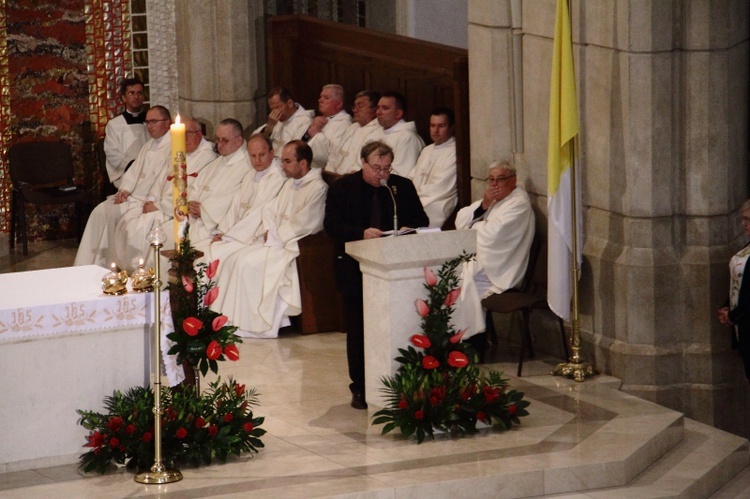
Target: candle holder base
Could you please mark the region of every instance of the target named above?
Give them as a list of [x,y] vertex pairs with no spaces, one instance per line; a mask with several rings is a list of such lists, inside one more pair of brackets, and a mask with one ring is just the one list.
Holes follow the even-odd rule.
[[551,374],[571,377],[578,382],[582,382],[586,377],[590,377],[599,373],[595,369],[590,363],[582,362],[570,362],[558,364]]
[[173,483],[182,480],[183,476],[179,470],[169,469],[162,467],[153,466],[150,470],[136,474],[134,479],[137,483],[150,484],[160,484]]

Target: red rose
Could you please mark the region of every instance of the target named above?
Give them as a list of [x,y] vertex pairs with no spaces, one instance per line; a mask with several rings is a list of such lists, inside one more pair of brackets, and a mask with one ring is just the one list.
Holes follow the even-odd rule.
[[254,426],[252,422],[249,421],[243,424],[243,430],[247,432],[251,432],[254,428]]
[[423,318],[427,316],[428,315],[430,311],[428,306],[425,301],[421,299],[417,299],[415,303],[418,314]]
[[410,340],[413,344],[419,348],[425,349],[430,347],[431,343],[428,337],[424,335],[420,334],[416,334],[411,336]]
[[222,350],[220,344],[216,340],[212,340],[207,347],[206,351],[206,355],[209,360],[214,360],[218,359],[221,354]]
[[237,361],[239,358],[239,352],[237,346],[234,344],[228,344],[224,349],[224,353],[230,361]]
[[176,435],[177,438],[182,439],[186,437],[187,435],[187,430],[183,427],[182,427],[177,430]]
[[193,282],[191,281],[189,277],[188,277],[184,275],[182,277],[182,283],[185,290],[188,294],[193,292],[194,288]]
[[218,296],[219,292],[219,288],[218,287],[214,287],[209,290],[206,294],[204,298],[204,305],[209,308],[211,304],[215,301]]
[[477,413],[477,419],[484,422],[486,421],[486,414],[483,412],[481,411]]
[[151,441],[153,437],[151,433],[149,432],[145,432],[141,438],[142,441],[147,443]]
[[218,315],[212,322],[212,328],[214,332],[218,331],[225,325],[228,320],[227,316],[222,315]]
[[423,420],[424,416],[424,412],[422,410],[419,410],[415,411],[414,417],[418,420]]
[[512,405],[508,406],[508,413],[511,415],[513,415],[517,413],[517,406],[514,404],[510,404]]
[[183,321],[182,325],[184,332],[190,336],[196,336],[200,331],[203,327],[203,322],[197,318],[193,317],[188,317]]
[[231,413],[226,413],[223,418],[224,422],[229,423],[233,420],[233,414]]
[[468,328],[465,328],[454,335],[449,339],[449,343],[456,344],[461,341],[462,338],[466,332],[467,332]]
[[432,270],[427,267],[424,267],[425,281],[427,285],[431,287],[437,284],[437,278]]
[[243,384],[236,384],[234,388],[235,390],[235,392],[238,397],[242,397],[245,391],[245,385]]
[[109,441],[109,445],[114,448],[118,447],[120,444],[119,439],[115,438],[117,437],[112,437]]
[[197,428],[203,428],[205,425],[205,421],[203,417],[199,416],[195,419],[194,424],[194,426]]
[[433,369],[439,367],[440,363],[439,362],[435,357],[427,355],[428,356],[423,357],[422,362],[423,368],[428,369]]
[[126,426],[125,430],[126,434],[131,435],[133,434],[135,430],[135,426],[132,424],[130,424]]
[[217,259],[211,262],[208,266],[206,270],[206,275],[209,279],[213,279],[216,273],[219,264],[219,260]]
[[459,368],[467,366],[469,363],[467,356],[463,353],[459,351],[452,351],[449,355],[448,360],[448,364],[453,367]]
[[209,435],[212,436],[212,437],[217,435],[218,433],[218,429],[216,425],[211,425],[208,430]]
[[450,307],[454,304],[455,304],[459,297],[460,295],[461,289],[460,287],[450,291],[447,295],[444,302],[445,306]]

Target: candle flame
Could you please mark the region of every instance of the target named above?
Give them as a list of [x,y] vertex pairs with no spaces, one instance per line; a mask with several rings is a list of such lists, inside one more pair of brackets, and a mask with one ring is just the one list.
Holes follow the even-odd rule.
[[139,266],[143,268],[144,262],[143,258],[140,258],[139,261]]
[[115,262],[112,262],[111,267],[113,271],[116,267],[116,266]]
[[178,113],[175,120],[175,124],[180,124],[180,117]]

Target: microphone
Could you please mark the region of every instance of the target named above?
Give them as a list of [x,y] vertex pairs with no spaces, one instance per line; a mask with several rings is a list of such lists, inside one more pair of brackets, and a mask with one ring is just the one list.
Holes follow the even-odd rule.
[[398,236],[398,227],[397,210],[397,206],[395,198],[392,191],[388,185],[386,179],[380,179],[380,185],[388,190],[392,200],[393,204],[393,235],[394,237]]

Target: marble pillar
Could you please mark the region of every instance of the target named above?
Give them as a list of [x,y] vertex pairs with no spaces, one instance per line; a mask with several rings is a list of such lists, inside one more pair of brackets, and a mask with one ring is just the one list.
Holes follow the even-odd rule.
[[424,286],[424,266],[430,267],[436,270],[446,261],[465,253],[476,252],[476,232],[469,230],[427,233],[346,243],[346,252],[358,261],[363,275],[363,295],[365,346],[365,384],[367,391],[367,401],[373,406],[381,408],[385,406],[385,398],[381,392],[383,377],[394,375],[399,364],[394,360],[398,355],[398,349],[408,347],[410,337],[420,331],[420,319],[415,307],[415,300],[426,297]]
[[[729,350],[729,331],[718,324],[714,312],[725,300],[728,287],[727,259],[744,242],[736,211],[748,194],[748,62],[750,35],[750,14],[744,1],[663,2],[656,0],[629,0],[614,2],[588,2],[573,0],[571,10],[579,105],[585,237],[580,306],[584,353],[603,371],[623,379],[623,390],[681,411],[691,418],[747,436],[748,390],[737,354]],[[499,2],[478,0],[469,4],[469,36],[472,130],[488,130],[472,136],[472,174],[481,179],[488,153],[504,155],[514,131],[506,94],[510,54],[508,13],[513,2]],[[524,187],[530,192],[543,225],[546,202],[547,124],[555,2],[522,1],[523,48],[523,78],[523,150],[513,153]],[[500,103],[484,105],[493,95]]]

